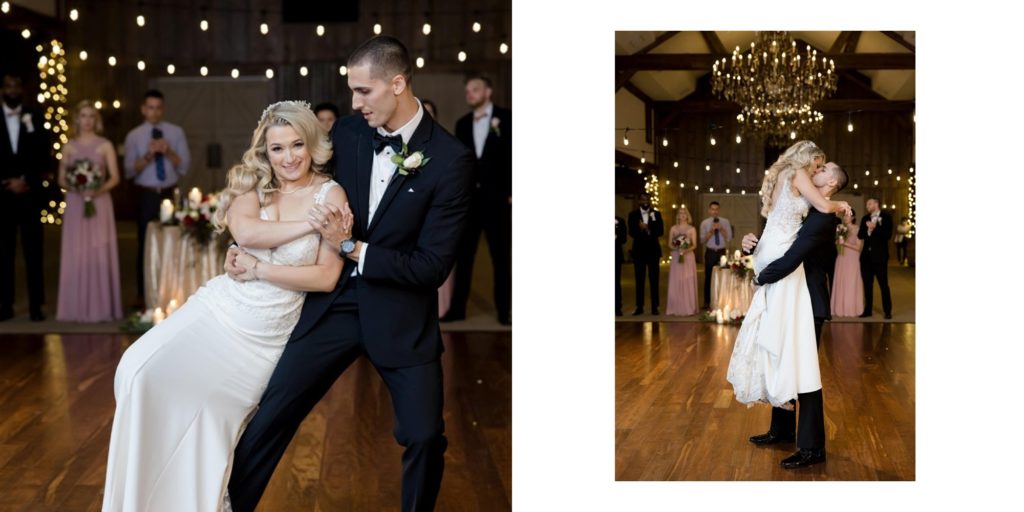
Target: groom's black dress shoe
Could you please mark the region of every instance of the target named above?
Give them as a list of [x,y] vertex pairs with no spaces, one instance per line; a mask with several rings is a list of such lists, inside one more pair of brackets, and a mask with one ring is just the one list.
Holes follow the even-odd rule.
[[752,436],[748,440],[755,445],[767,445],[785,442],[795,442],[795,435],[793,434],[786,435],[773,433],[774,432],[766,432],[768,433]]
[[872,316],[873,315],[869,312],[866,312],[859,315],[859,318],[867,318]]
[[794,469],[806,467],[818,463],[825,462],[826,458],[824,449],[802,449],[780,462],[781,466],[786,469]]

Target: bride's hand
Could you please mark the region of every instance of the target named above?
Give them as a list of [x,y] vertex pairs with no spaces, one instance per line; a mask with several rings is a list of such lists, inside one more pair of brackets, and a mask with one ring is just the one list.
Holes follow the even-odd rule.
[[235,263],[237,267],[243,270],[242,274],[232,277],[239,281],[247,281],[256,279],[255,272],[255,268],[259,260],[255,257],[247,253],[242,252],[236,256]]

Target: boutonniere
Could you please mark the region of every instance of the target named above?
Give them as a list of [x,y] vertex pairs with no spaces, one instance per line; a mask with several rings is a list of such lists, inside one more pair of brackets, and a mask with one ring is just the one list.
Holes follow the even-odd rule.
[[31,114],[26,113],[22,115],[21,120],[22,124],[24,124],[28,133],[34,133],[34,126],[32,120]]
[[491,130],[497,137],[501,137],[500,126],[500,118],[492,117],[491,120]]
[[402,148],[402,152],[391,157],[392,162],[397,165],[399,174],[404,175],[414,175],[420,171],[418,170],[429,162],[430,157],[426,157],[422,151],[417,151],[409,155],[407,144],[403,144]]

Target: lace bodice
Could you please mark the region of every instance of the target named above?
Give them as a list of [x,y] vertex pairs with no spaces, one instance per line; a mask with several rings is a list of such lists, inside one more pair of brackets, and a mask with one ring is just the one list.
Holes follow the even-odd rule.
[[792,192],[792,179],[795,171],[789,170],[779,176],[780,180],[776,186],[781,188],[778,198],[768,216],[765,229],[754,252],[754,261],[755,273],[759,273],[770,263],[784,254],[793,243],[805,217],[809,213],[810,203],[801,196],[794,196]]
[[[222,275],[208,281],[195,295],[208,303],[220,313],[227,323],[249,336],[250,341],[273,349],[286,341],[298,320],[306,293],[284,289],[262,280],[236,282],[226,275]],[[303,266],[315,263],[320,241],[320,235],[314,232],[272,249],[244,249],[261,261],[277,265]],[[323,204],[329,189],[340,185],[329,179],[314,196],[313,204]],[[267,211],[261,207],[260,212],[261,219],[268,220]]]

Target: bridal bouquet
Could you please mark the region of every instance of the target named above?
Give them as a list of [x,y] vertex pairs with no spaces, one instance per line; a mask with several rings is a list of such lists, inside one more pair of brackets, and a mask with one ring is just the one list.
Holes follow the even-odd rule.
[[219,205],[218,195],[208,194],[197,203],[189,201],[180,209],[174,213],[174,217],[186,236],[193,237],[201,246],[206,246],[212,238],[215,228],[212,221],[213,214]]
[[686,253],[682,252],[691,247],[691,243],[686,235],[680,235],[673,240],[673,246],[679,248],[680,250],[678,257],[678,263],[684,263],[685,254]]
[[[98,189],[102,184],[103,178],[99,169],[89,159],[79,159],[74,162],[68,172],[67,181],[73,190],[81,193],[85,191]],[[84,210],[84,217],[89,218],[94,216],[96,211],[91,197],[85,197]]]
[[836,244],[837,250],[840,255],[843,254],[843,250],[845,241],[849,231],[847,226],[843,224],[839,224],[836,229]]

